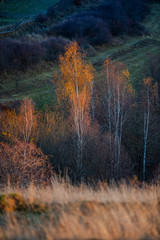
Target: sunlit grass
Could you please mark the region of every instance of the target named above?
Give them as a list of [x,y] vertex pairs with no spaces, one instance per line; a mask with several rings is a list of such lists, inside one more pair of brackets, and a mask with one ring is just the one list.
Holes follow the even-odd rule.
[[110,187],[101,183],[93,187],[82,184],[79,186],[74,186],[69,183],[62,180],[53,179],[52,186],[44,188],[37,188],[32,185],[32,186],[25,190],[7,187],[2,193],[10,193],[16,192],[22,198],[24,203],[27,203],[25,214],[21,211],[10,211],[10,213],[0,213],[0,239],[111,239],[109,240],[126,239],[159,239],[160,235],[160,208],[159,203],[160,191],[159,186],[146,186],[145,188],[141,188],[134,186],[128,186],[124,183],[117,187],[114,184]]

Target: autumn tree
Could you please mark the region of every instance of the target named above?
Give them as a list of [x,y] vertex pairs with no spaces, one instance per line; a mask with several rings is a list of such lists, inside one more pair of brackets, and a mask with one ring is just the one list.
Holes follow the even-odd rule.
[[72,131],[76,137],[75,141],[76,145],[77,154],[76,161],[76,166],[77,172],[80,176],[82,172],[83,152],[84,148],[86,144],[85,137],[87,136],[88,130],[90,126],[91,120],[90,114],[91,108],[91,101],[93,90],[93,86],[94,70],[91,64],[86,64],[84,61],[78,45],[76,42],[73,42],[67,46],[64,56],[60,56],[60,73],[61,71],[60,81],[58,82],[57,91],[58,100],[61,101],[65,99],[69,107],[70,119],[70,123]]
[[28,143],[32,141],[36,142],[36,140],[38,136],[38,128],[37,119],[38,115],[36,111],[33,103],[31,99],[25,98],[25,99],[21,101],[21,103],[20,107],[17,111],[13,110],[8,110],[1,114],[1,119],[2,131],[3,135],[7,135],[14,138],[21,140],[24,142]]
[[154,109],[156,101],[157,101],[158,92],[158,88],[157,83],[153,83],[153,79],[151,78],[144,78],[143,82],[142,99],[142,106],[144,110],[144,139],[143,156],[143,182],[145,182],[146,178],[146,158],[147,150],[148,136],[150,121],[152,110]]
[[10,178],[11,183],[14,184],[26,185],[33,181],[37,184],[43,182],[49,182],[52,174],[52,169],[47,158],[42,152],[35,144],[38,138],[38,114],[35,109],[34,105],[31,99],[26,98],[22,100],[19,109],[15,110],[9,110],[2,112],[0,116],[1,124],[1,133],[4,139],[4,141],[0,143],[0,163],[1,167],[0,174],[0,179],[1,183],[6,183],[7,178]]
[[113,62],[107,58],[104,63],[104,67],[102,71],[102,80],[100,84],[100,98],[106,123],[107,123],[107,127],[109,138],[109,146],[111,167],[111,175],[116,172],[118,176],[119,169],[121,150],[121,144],[122,140],[123,128],[128,116],[132,102],[132,99],[134,91],[131,85],[130,80],[130,75],[128,70],[124,64],[120,62]]
[[[0,182],[2,185],[6,185],[9,179],[11,185],[14,186],[27,186],[32,182],[35,184],[47,184],[51,183],[51,178],[53,175],[53,168],[46,157],[39,148],[38,149],[34,143],[26,143],[15,139],[15,141],[14,142],[6,143],[1,142],[0,145]],[[24,149],[26,154],[24,159]]]

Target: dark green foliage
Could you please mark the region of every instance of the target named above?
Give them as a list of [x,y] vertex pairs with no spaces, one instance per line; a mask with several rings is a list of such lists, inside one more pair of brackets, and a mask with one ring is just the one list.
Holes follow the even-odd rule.
[[55,34],[58,36],[63,36],[72,40],[80,41],[84,43],[88,43],[92,45],[99,45],[107,43],[111,40],[111,36],[110,32],[108,28],[108,24],[104,21],[101,19],[91,16],[86,17],[88,16],[76,17],[78,16],[70,18],[69,19],[59,24],[54,27],[49,31],[49,35]]
[[70,42],[65,40],[61,37],[59,37],[57,38],[52,37],[42,42],[41,43],[41,44],[44,49],[46,54],[45,55],[45,59],[48,61],[55,61],[53,62],[57,61],[58,58],[60,54],[64,53],[64,49],[67,44],[68,43]]
[[120,1],[113,0],[90,8],[84,11],[78,13],[68,18],[64,21],[58,24],[54,27],[49,30],[49,34],[52,35],[56,34],[57,36],[61,36],[69,38],[70,40],[74,40],[79,41],[86,43],[86,42],[93,45],[99,45],[110,42],[112,36],[122,35],[126,34],[133,35],[137,35],[146,34],[146,30],[139,22],[147,15],[148,9],[144,3],[140,0],[133,1],[119,0]]
[[51,61],[57,61],[58,59],[59,54],[63,53],[64,51],[64,47],[69,42],[65,40],[60,37],[58,38],[50,38],[46,40],[41,42],[37,42],[29,43],[16,40],[7,39],[3,40],[0,40],[0,71],[3,72],[9,72],[18,70],[19,71],[24,71],[29,68],[31,68],[36,64],[40,63],[44,60]]
[[46,14],[41,13],[39,14],[38,14],[36,18],[36,22],[41,23],[39,24],[43,24],[47,22],[48,20],[48,18]]
[[40,63],[44,57],[44,51],[40,44],[38,42],[34,43],[24,43],[20,41],[14,40],[6,39],[4,40],[0,40],[0,71],[3,72],[3,71],[8,72],[14,70],[24,70],[30,67],[35,64]]

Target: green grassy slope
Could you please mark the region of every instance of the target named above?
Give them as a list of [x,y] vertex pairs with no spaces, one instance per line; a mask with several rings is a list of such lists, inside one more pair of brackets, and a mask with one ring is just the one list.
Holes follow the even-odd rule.
[[99,68],[103,65],[102,64],[106,57],[110,57],[114,60],[123,62],[128,66],[131,76],[132,83],[136,90],[139,90],[140,85],[142,80],[146,73],[145,69],[150,55],[155,54],[160,54],[160,4],[153,4],[152,7],[151,12],[147,17],[145,20],[144,24],[148,29],[150,33],[150,36],[145,36],[133,38],[129,38],[125,43],[120,46],[100,51],[96,56],[90,60]]
[[1,18],[0,19],[0,25],[9,24],[15,23],[20,21],[21,20],[27,19],[35,15],[40,12],[42,12],[48,8],[50,6],[57,3],[60,0],[13,0],[11,1],[4,1],[4,3],[0,3],[0,15],[5,16]]
[[[150,54],[160,54],[160,38],[159,40],[160,32],[160,4],[153,4],[151,12],[145,20],[144,25],[148,28],[150,32],[149,36],[134,37],[130,38],[129,37],[122,41],[122,43],[117,46],[111,47],[104,47],[97,51],[93,57],[88,58],[89,61],[93,63],[93,64],[98,72],[101,68],[103,63],[106,57],[110,57],[115,61],[121,61],[125,63],[128,67],[130,72],[133,85],[137,91],[139,91],[142,80],[146,73],[145,68]],[[40,67],[35,71],[30,71],[24,74],[21,74],[18,78],[18,87],[16,86],[17,74],[15,75],[8,76],[0,80],[3,80],[3,84],[0,85],[0,89],[1,97],[0,101],[5,102],[10,100],[19,99],[23,98],[25,94],[26,95],[31,96],[38,104],[41,108],[45,104],[52,103],[54,99],[53,88],[51,80],[53,74],[58,67],[54,65],[50,65],[44,68]]]

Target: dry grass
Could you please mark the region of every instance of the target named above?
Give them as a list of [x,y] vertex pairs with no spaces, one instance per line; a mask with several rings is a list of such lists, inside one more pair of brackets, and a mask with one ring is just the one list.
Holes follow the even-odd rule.
[[153,239],[160,239],[160,205],[159,201],[160,195],[160,191],[159,186],[147,186],[144,188],[133,187],[122,184],[117,188],[114,184],[109,187],[99,183],[96,188],[89,187],[84,184],[78,187],[65,182],[61,180],[54,179],[51,187],[38,189],[32,185],[26,190],[19,189],[15,189],[8,187],[1,193],[9,194],[15,192],[22,196],[24,202],[30,206],[38,206],[39,211],[7,211],[0,214],[0,239],[49,239],[107,239],[111,240],[138,239],[144,240]]

